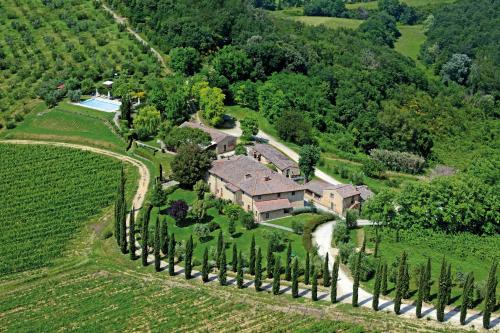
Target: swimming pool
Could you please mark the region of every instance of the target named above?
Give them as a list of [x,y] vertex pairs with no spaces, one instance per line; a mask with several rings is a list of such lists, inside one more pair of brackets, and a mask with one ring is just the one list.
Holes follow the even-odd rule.
[[114,112],[120,109],[121,102],[117,101],[108,100],[96,97],[93,98],[89,99],[82,102],[78,103],[78,105],[92,109],[93,109],[106,112]]

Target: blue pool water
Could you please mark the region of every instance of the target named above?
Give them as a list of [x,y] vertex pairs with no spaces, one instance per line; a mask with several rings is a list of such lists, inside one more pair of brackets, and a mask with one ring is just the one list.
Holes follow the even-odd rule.
[[89,108],[106,112],[114,112],[118,110],[120,106],[121,103],[116,101],[108,101],[100,99],[92,98],[85,101],[79,103],[81,106]]

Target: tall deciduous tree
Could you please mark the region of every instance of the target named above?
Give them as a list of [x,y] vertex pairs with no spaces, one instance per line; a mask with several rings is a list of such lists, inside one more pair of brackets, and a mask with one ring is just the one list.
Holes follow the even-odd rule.
[[243,260],[241,250],[238,255],[237,262],[237,274],[236,278],[237,282],[237,286],[239,289],[243,288],[244,277],[243,274]]
[[185,264],[185,276],[186,280],[191,278],[192,267],[193,247],[193,239],[191,234],[186,244]]
[[181,184],[188,187],[192,186],[203,177],[210,167],[213,156],[213,152],[209,150],[203,150],[199,145],[193,144],[187,144],[180,146],[171,164],[172,174],[172,178]]
[[394,312],[397,314],[401,313],[400,312],[401,303],[403,296],[404,298],[404,291],[406,282],[405,279],[405,272],[407,269],[407,255],[405,251],[403,251],[399,264],[396,285],[396,293],[394,301]]
[[272,290],[274,295],[279,295],[280,291],[280,272],[281,270],[280,257],[277,255],[274,260],[273,280]]
[[136,259],[136,246],[135,241],[136,243],[135,236],[135,210],[133,206],[132,206],[129,217],[129,253],[131,261]]
[[306,181],[309,181],[314,175],[314,169],[320,158],[320,150],[317,146],[311,145],[304,145],[300,151],[299,166],[300,170]]
[[225,96],[221,89],[217,87],[205,87],[200,89],[199,94],[200,107],[202,111],[203,118],[204,118],[213,126],[217,126],[221,125],[223,121],[224,107],[224,102]]
[[292,250],[291,246],[291,242],[288,242],[286,257],[285,272],[285,280],[290,281],[291,279],[291,265],[292,261],[291,254]]
[[330,280],[329,261],[329,257],[328,252],[325,257],[325,259],[323,269],[323,284],[325,287],[329,287],[330,285]]
[[247,118],[243,118],[240,122],[240,126],[242,130],[242,138],[246,140],[250,140],[253,136],[257,135],[259,130],[258,126],[258,122],[255,118],[251,117],[245,117]]
[[254,281],[255,291],[259,291],[262,284],[262,257],[261,248],[259,247],[257,251],[256,259],[255,264],[255,276]]
[[159,112],[154,105],[149,105],[139,109],[139,110],[133,121],[133,125],[139,139],[147,139],[148,137],[156,135],[161,121],[161,116]]
[[174,276],[175,274],[175,247],[176,243],[175,239],[175,235],[176,234],[172,233],[170,238],[168,252],[168,264],[169,274],[170,276]]
[[486,292],[484,304],[483,323],[483,327],[487,329],[490,325],[491,314],[494,310],[496,305],[496,289],[498,281],[497,280],[496,274],[498,262],[494,261],[491,267],[488,277],[486,288]]
[[255,262],[256,258],[255,257],[256,253],[255,244],[255,236],[253,233],[250,247],[249,270],[249,273],[252,275],[256,274],[255,273]]
[[160,250],[161,241],[160,240],[160,234],[161,230],[160,225],[160,220],[158,216],[155,225],[154,246],[154,259],[155,269],[158,273],[161,269]]
[[374,289],[373,293],[372,308],[376,311],[378,311],[380,293],[380,289],[382,280],[382,275],[383,265],[380,259],[379,259],[376,270],[375,277]]
[[298,259],[296,256],[293,261],[292,270],[292,296],[293,298],[297,298],[298,296],[298,279],[299,271],[298,273],[299,268],[298,263]]
[[337,302],[337,287],[339,268],[340,262],[340,258],[337,258],[334,262],[332,273],[331,284],[331,291],[330,296],[332,304]]
[[467,274],[466,280],[463,287],[462,298],[462,302],[460,310],[460,321],[461,325],[465,325],[466,321],[467,313],[468,308],[471,306],[474,288],[474,277],[472,272],[471,272]]
[[208,254],[208,249],[206,246],[205,248],[202,261],[202,281],[204,282],[208,282],[209,278],[209,273]]
[[226,284],[226,280],[227,276],[226,271],[227,270],[226,263],[226,254],[224,245],[223,244],[223,249],[220,255],[219,264],[219,273],[218,275],[219,283],[222,287],[223,286]]

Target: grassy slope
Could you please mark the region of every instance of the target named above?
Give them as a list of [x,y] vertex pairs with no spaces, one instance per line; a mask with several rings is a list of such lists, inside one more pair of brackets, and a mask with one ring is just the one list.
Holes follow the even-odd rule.
[[277,17],[290,19],[296,21],[304,23],[304,24],[317,26],[318,25],[323,25],[329,28],[343,28],[356,29],[363,21],[361,20],[331,17],[309,16],[304,16],[302,13],[302,8],[289,8],[280,11],[268,12],[272,15]]
[[[402,0],[401,2],[413,7],[421,7],[430,5],[441,4],[445,4],[452,3],[456,0]],[[347,9],[355,9],[361,7],[371,10],[376,9],[378,9],[378,5],[377,1],[371,1],[367,2],[360,2],[356,3],[346,4]]]

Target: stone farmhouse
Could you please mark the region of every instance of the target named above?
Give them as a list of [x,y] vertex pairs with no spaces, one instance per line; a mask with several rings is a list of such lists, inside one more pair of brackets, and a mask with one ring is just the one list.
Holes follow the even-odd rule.
[[334,185],[322,180],[312,180],[304,185],[305,187],[305,198],[323,206],[331,210],[340,215],[345,216],[348,209],[360,209],[363,202],[374,195],[366,186],[355,186],[351,184],[342,184]]
[[207,179],[211,192],[217,197],[228,200],[238,204],[245,210],[252,213],[257,222],[283,217],[289,215],[293,209],[304,207],[304,190],[303,186],[247,156],[239,155],[223,159],[213,161],[212,166],[208,173]]
[[247,152],[249,156],[261,163],[265,164],[269,164],[275,167],[278,173],[282,174],[288,178],[297,178],[300,174],[300,170],[298,164],[280,151],[270,145],[266,144],[257,143],[254,145],[248,147]]
[[182,127],[187,127],[200,129],[210,135],[212,142],[210,147],[215,149],[216,154],[222,154],[234,150],[237,142],[237,138],[235,137],[215,129],[211,128],[199,123],[189,121],[184,123],[179,126]]

